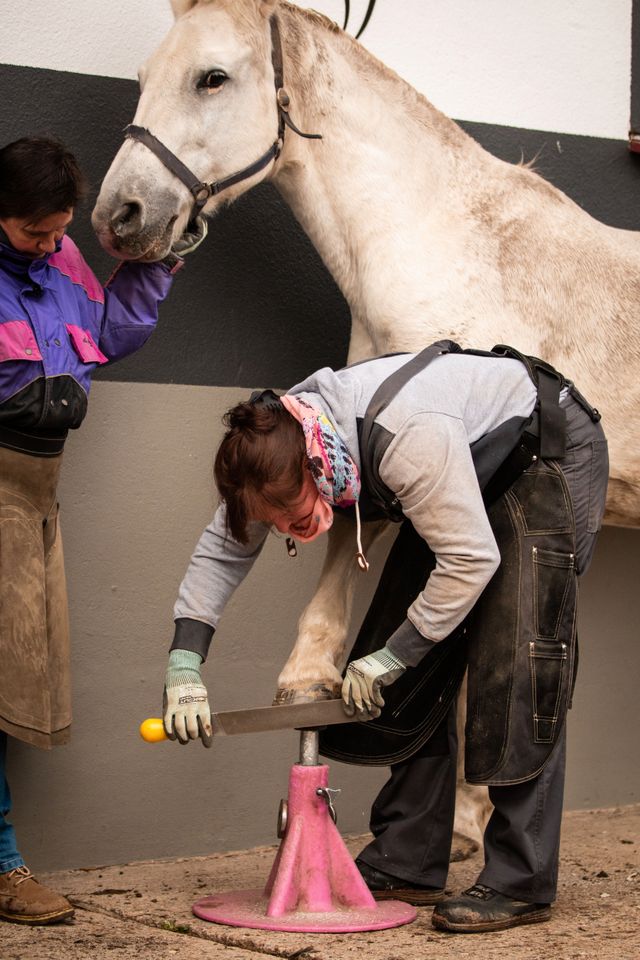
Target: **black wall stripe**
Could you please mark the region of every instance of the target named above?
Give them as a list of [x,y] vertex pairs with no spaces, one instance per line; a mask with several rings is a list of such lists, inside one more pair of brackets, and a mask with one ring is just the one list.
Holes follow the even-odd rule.
[[[159,328],[141,352],[98,373],[96,379],[248,387],[263,385],[285,387],[322,365],[340,366],[345,362],[349,333],[349,313],[347,305],[305,235],[275,190],[266,184],[246,195],[212,221],[206,245],[189,259],[162,310]],[[131,81],[0,64],[0,142],[5,143],[23,135],[48,132],[60,137],[75,151],[94,188],[85,209],[78,212],[72,233],[94,270],[105,280],[114,263],[102,252],[90,229],[89,214],[101,180],[122,139],[122,128],[132,119],[137,99],[137,85]],[[512,163],[536,158],[536,169],[598,219],[617,227],[640,229],[638,196],[640,157],[627,149],[627,142],[464,122],[462,126],[490,152]]]

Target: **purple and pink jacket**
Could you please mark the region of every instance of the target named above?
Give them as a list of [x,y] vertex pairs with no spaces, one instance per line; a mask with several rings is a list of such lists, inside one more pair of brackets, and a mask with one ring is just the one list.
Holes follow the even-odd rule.
[[55,455],[61,451],[68,429],[79,427],[86,413],[91,378],[97,366],[119,359],[141,348],[157,324],[158,308],[172,285],[172,269],[161,263],[122,262],[103,288],[71,239],[66,235],[51,254],[36,260],[18,252],[0,234],[0,445],[42,456]]

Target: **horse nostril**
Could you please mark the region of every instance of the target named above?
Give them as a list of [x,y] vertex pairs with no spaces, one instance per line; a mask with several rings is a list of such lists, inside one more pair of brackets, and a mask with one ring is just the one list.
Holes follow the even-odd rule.
[[111,218],[111,227],[115,235],[121,238],[124,238],[138,233],[142,227],[143,221],[143,209],[141,204],[135,200],[121,205]]

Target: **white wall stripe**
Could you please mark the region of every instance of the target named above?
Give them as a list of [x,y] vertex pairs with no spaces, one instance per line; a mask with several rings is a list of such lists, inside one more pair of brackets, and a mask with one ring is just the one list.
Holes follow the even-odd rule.
[[[373,52],[424,93],[440,109],[456,118],[528,128],[624,139],[628,132],[631,44],[631,0],[481,0],[401,0],[378,0],[374,14],[362,40]],[[0,62],[134,79],[139,65],[154,48],[172,22],[168,0],[109,0],[57,0],[32,0],[22,4],[4,4],[0,42]],[[314,0],[313,6],[342,23],[344,0]],[[353,0],[350,28],[355,32],[366,10],[366,0]]]

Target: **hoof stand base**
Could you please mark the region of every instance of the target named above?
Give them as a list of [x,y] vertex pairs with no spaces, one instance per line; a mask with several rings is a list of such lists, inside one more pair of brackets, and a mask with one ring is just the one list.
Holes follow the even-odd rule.
[[201,919],[231,926],[282,931],[318,933],[345,933],[386,929],[412,922],[416,916],[416,908],[399,901],[388,901],[377,903],[375,907],[350,907],[324,912],[294,910],[277,917],[267,916],[268,899],[261,888],[230,892],[203,898],[193,905],[193,913]]
[[[193,913],[201,919],[233,926],[298,932],[354,932],[389,928],[412,922],[417,914],[415,907],[400,901],[391,900],[377,903],[365,883],[333,821],[327,800],[328,766],[302,762],[291,767],[285,832],[264,889],[226,892],[201,899],[193,905]],[[306,742],[303,730],[302,758],[317,756]]]

